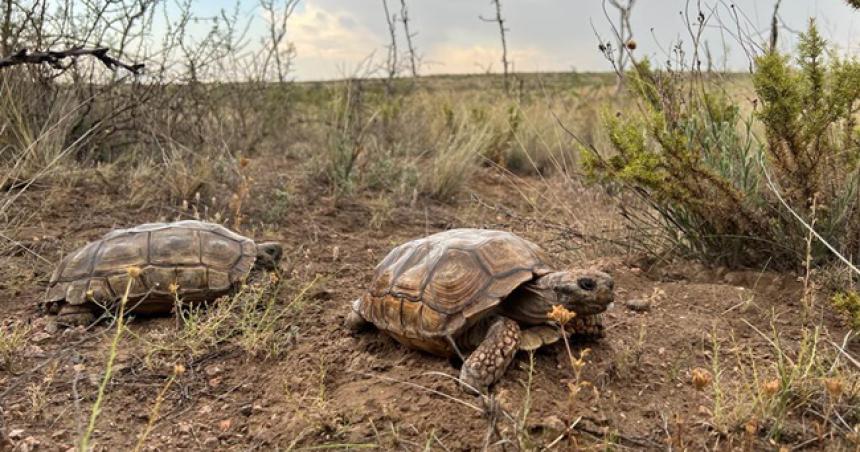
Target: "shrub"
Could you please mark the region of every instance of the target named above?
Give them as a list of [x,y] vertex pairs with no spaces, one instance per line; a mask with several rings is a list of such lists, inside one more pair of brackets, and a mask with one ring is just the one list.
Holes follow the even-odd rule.
[[[786,268],[801,263],[806,251],[805,237],[808,233],[778,198],[777,192],[797,214],[815,224],[823,237],[840,250],[852,250],[860,243],[860,215],[857,195],[860,149],[854,116],[860,100],[860,64],[830,54],[813,21],[801,37],[796,59],[773,52],[756,58],[753,83],[758,99],[753,112],[743,113],[722,81],[700,71],[654,70],[648,61],[637,61],[629,76],[630,88],[638,99],[639,112],[629,115],[603,115],[612,153],[589,151],[582,153],[587,174],[603,184],[626,187],[645,202],[638,206],[627,206],[624,213],[642,234],[656,226],[661,233],[656,241],[643,239],[641,248],[656,251],[654,245],[659,243],[696,256],[733,265],[770,265]],[[813,257],[818,263],[831,257],[822,245],[812,249]]]

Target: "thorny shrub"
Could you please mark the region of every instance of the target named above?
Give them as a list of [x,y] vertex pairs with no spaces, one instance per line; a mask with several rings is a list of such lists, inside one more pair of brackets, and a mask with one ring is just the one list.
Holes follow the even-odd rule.
[[[645,202],[623,207],[625,215],[636,229],[640,250],[652,252],[670,247],[682,253],[731,265],[769,265],[773,267],[796,267],[804,262],[806,230],[779,198],[808,222],[814,219],[819,233],[832,245],[851,256],[860,244],[860,199],[857,195],[860,176],[860,134],[854,117],[860,105],[860,62],[842,59],[830,51],[812,21],[793,56],[772,52],[756,57],[752,83],[757,97],[752,112],[742,112],[724,83],[703,71],[657,70],[646,60],[638,61],[629,76],[629,85],[638,100],[638,113],[605,115],[605,125],[612,147],[603,153],[591,148],[582,153],[587,174],[604,185],[626,187]],[[820,242],[812,249],[814,263],[821,263],[833,257]]]

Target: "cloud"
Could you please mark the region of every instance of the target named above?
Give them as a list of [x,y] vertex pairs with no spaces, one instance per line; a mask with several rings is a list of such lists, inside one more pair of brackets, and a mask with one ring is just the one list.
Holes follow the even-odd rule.
[[[441,43],[431,47],[424,59],[425,67],[424,73],[466,73],[485,72],[489,69],[494,72],[502,72],[501,45],[465,45],[449,43]],[[547,52],[535,47],[509,49],[508,59],[515,71],[535,71],[553,69],[557,69],[557,63]]]
[[347,10],[328,10],[308,1],[302,10],[297,10],[291,18],[288,27],[287,38],[296,47],[296,76],[301,79],[314,79],[335,78],[343,76],[360,65],[370,55],[385,46],[384,41],[373,31],[359,21]]

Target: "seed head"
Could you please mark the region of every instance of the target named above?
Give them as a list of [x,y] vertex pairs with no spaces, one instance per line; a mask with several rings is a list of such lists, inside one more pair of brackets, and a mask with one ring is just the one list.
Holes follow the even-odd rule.
[[759,428],[759,424],[757,419],[753,417],[748,421],[745,424],[745,430],[747,434],[751,436],[756,434],[758,432]]
[[548,318],[562,325],[566,324],[576,316],[575,312],[573,312],[560,305],[554,305],[551,311],[548,315]]
[[838,399],[841,395],[843,391],[843,382],[840,378],[836,377],[830,378],[824,378],[824,384],[826,389],[830,396],[834,399]]
[[636,49],[637,48],[637,44],[636,41],[631,39],[632,40],[627,41],[626,45],[627,49],[631,50],[632,51]]
[[761,389],[764,394],[768,396],[772,396],[776,394],[780,390],[781,386],[779,379],[773,379],[762,384]]
[[86,291],[85,295],[87,300],[93,300],[94,298],[94,290],[92,289],[90,289]]
[[711,383],[713,379],[712,374],[707,370],[703,368],[694,368],[691,373],[691,381],[693,385],[697,390],[701,391]]
[[136,278],[140,277],[141,273],[142,272],[140,268],[135,266],[132,266],[127,268],[127,274],[132,278]]
[[249,165],[250,161],[248,158],[244,157],[242,157],[241,159],[240,157],[239,163],[241,168],[245,168]]
[[172,294],[174,294],[178,293],[179,287],[179,285],[178,284],[174,282],[175,283],[170,283],[168,287],[168,291]]
[[186,368],[181,364],[175,364],[174,367],[174,374],[177,375],[181,375],[185,372]]

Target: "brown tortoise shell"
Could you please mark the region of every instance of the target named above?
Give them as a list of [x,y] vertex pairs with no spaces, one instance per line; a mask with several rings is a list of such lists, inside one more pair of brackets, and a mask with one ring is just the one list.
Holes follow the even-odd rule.
[[447,337],[455,337],[495,307],[518,286],[537,277],[551,272],[544,254],[537,245],[509,232],[479,229],[454,229],[406,243],[393,249],[376,268],[370,288],[357,303],[359,315],[404,344],[443,356],[450,356],[453,351]]
[[249,274],[256,259],[256,246],[253,240],[237,234],[220,225],[192,220],[170,223],[150,223],[127,229],[115,230],[71,253],[60,262],[50,280],[45,305],[53,313],[64,303],[79,305],[95,302],[104,306],[115,302],[123,296],[129,280],[128,267],[138,267],[142,274],[131,283],[128,302],[144,300],[136,311],[151,312],[168,311],[173,307],[174,295],[170,290],[171,283],[178,286],[178,294],[183,301],[210,300],[227,293]]

